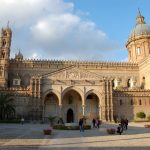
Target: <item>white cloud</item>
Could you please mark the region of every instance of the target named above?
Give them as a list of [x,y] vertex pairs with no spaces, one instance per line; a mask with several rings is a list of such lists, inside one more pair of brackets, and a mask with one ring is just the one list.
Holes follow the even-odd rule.
[[27,57],[31,57],[29,56],[29,50],[31,54],[32,52],[32,57],[36,58],[40,56],[44,58],[49,58],[80,59],[103,59],[103,58],[107,52],[108,56],[110,51],[111,55],[113,50],[119,49],[118,44],[113,41],[109,39],[106,33],[97,28],[95,23],[89,20],[83,20],[80,15],[82,11],[78,10],[76,11],[73,3],[64,2],[63,0],[0,0],[0,25],[6,23],[9,19],[13,24],[14,34],[13,48],[17,49],[20,48],[24,50],[22,53]]

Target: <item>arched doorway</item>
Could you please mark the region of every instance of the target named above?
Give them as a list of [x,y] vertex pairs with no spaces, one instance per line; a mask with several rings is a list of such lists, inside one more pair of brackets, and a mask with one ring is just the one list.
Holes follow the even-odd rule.
[[91,123],[91,121],[94,117],[96,119],[100,117],[99,114],[99,100],[98,96],[94,93],[91,93],[87,95],[86,100],[86,104],[85,115],[87,118],[87,122]]
[[51,116],[51,117],[58,116],[59,110],[58,112],[59,108],[58,106],[59,102],[58,97],[53,93],[52,92],[46,95],[48,96],[45,97],[44,106],[44,117],[46,121],[47,119],[47,118]]
[[74,122],[78,122],[79,118],[81,118],[82,114],[82,102],[80,94],[76,91],[72,89],[70,90],[65,93],[64,94],[62,98],[62,108],[63,116],[63,120],[68,123]]
[[67,114],[67,123],[70,123],[74,122],[74,117],[73,110],[72,109],[68,109]]

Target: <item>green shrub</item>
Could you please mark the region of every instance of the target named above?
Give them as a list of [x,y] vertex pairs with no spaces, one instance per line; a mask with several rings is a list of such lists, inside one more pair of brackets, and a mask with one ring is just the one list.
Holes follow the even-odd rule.
[[0,120],[0,123],[20,123],[20,120]]
[[143,112],[138,112],[136,115],[137,119],[138,118],[144,119],[146,116],[147,115]]
[[[58,125],[54,125],[53,128],[53,129],[64,130],[79,130],[79,126],[68,126],[62,125],[56,124]],[[84,129],[87,130],[91,129],[91,125],[84,125]]]

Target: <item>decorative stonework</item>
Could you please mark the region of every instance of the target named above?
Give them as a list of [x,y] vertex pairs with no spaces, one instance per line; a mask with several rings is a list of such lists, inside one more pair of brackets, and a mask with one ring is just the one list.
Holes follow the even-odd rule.
[[92,73],[88,71],[84,71],[83,69],[79,69],[75,67],[75,68],[64,69],[59,71],[57,71],[48,75],[45,76],[48,76],[49,79],[55,79],[55,80],[57,79],[62,80],[60,79],[65,80],[97,80],[95,79],[99,80],[102,80],[102,77],[98,75],[97,75],[94,73]]

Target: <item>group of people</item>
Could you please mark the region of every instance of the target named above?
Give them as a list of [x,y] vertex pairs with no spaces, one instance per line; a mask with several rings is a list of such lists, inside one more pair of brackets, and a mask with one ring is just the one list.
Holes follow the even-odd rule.
[[93,128],[99,128],[101,124],[101,119],[100,121],[97,117],[97,119],[93,118],[92,122],[93,126]]
[[117,128],[117,133],[121,134],[120,135],[124,132],[123,131],[128,129],[128,119],[127,118],[125,119],[121,119],[120,123]]

